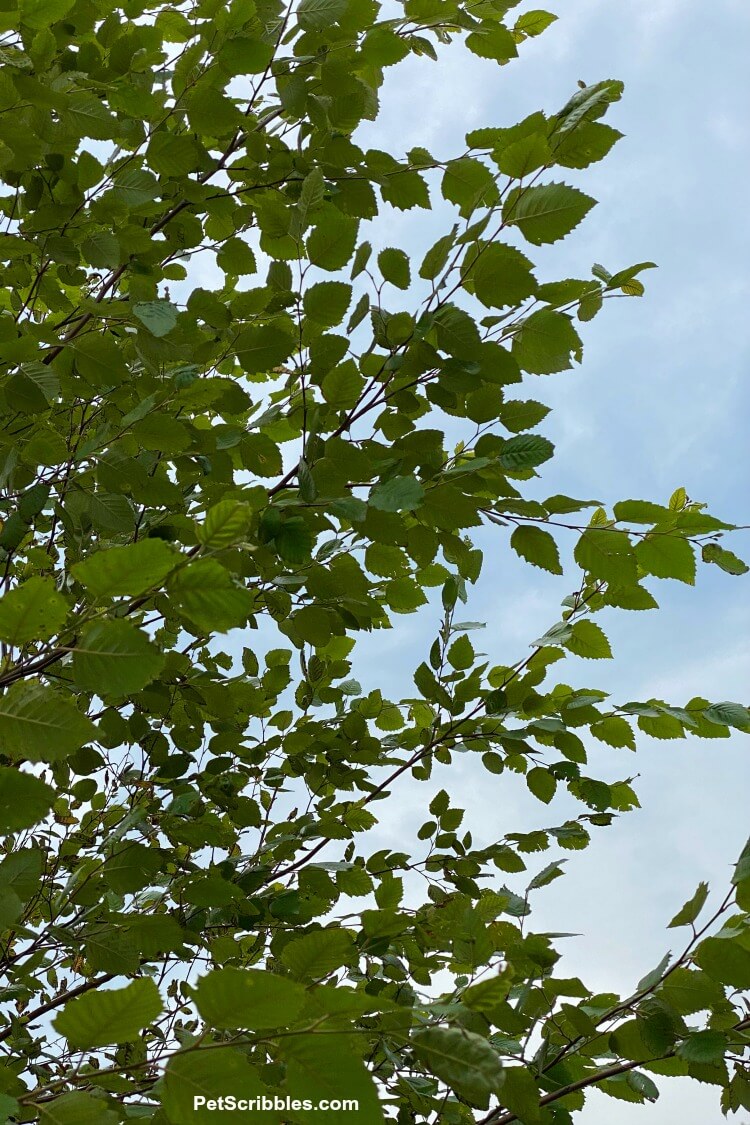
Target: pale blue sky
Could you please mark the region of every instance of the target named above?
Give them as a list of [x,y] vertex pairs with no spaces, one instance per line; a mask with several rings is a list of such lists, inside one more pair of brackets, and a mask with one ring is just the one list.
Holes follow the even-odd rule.
[[[661,268],[648,274],[646,299],[613,302],[595,322],[584,326],[585,358],[580,369],[532,382],[533,394],[555,408],[543,429],[557,444],[556,460],[547,468],[549,490],[612,501],[629,496],[664,501],[679,484],[726,519],[750,524],[749,469],[745,433],[750,404],[750,227],[745,216],[750,175],[750,7],[742,0],[715,0],[710,9],[695,0],[571,0],[554,7],[561,19],[540,39],[523,47],[521,59],[501,70],[455,46],[442,53],[439,66],[422,59],[390,71],[378,123],[366,140],[381,147],[424,145],[440,158],[460,153],[466,130],[513,122],[537,108],[553,111],[565,102],[579,79],[620,78],[627,84],[624,98],[607,119],[627,135],[604,163],[568,178],[601,201],[576,234],[544,255],[551,276],[586,276],[594,260],[614,269],[653,259]],[[719,893],[727,886],[731,864],[750,833],[748,742],[656,742],[643,737],[636,756],[603,748],[595,752],[596,769],[610,778],[635,775],[643,809],[597,835],[588,853],[570,855],[567,876],[539,894],[534,926],[584,934],[568,942],[566,968],[599,988],[628,989],[682,938],[665,924],[703,878]],[[606,625],[617,655],[613,664],[570,661],[563,678],[609,689],[618,700],[657,696],[681,703],[695,694],[747,702],[750,661],[748,581],[702,569],[696,589],[657,583],[660,613],[608,615]],[[553,621],[568,584],[510,559],[495,528],[481,539],[487,553],[483,578],[464,616],[488,622],[481,646],[499,662],[511,662]],[[381,833],[393,847],[400,831],[411,840],[428,790],[448,782],[454,801],[467,806],[472,829],[488,838],[558,820],[521,791],[463,761],[429,787],[405,786]],[[721,1122],[717,1092],[702,1084],[661,1080],[662,1099],[644,1108],[591,1095],[582,1119],[588,1125],[702,1125]],[[362,678],[397,697],[421,658],[436,618],[426,610],[371,640]],[[378,244],[425,248],[441,233],[438,218],[415,211],[392,215],[373,232]],[[750,556],[750,535],[736,536],[739,552]]]

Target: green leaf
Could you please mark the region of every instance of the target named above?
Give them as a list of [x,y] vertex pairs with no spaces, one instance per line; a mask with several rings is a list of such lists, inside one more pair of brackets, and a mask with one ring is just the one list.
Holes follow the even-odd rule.
[[541,1112],[539,1104],[540,1092],[536,1082],[527,1068],[523,1066],[510,1066],[503,1069],[502,1081],[498,1096],[503,1105],[513,1113],[517,1115],[520,1121],[533,1125],[541,1121]]
[[695,553],[692,546],[688,540],[675,535],[653,533],[638,543],[635,550],[638,563],[649,574],[662,578],[673,578],[694,586],[696,571]]
[[95,1047],[132,1041],[162,1012],[163,1006],[158,988],[152,979],[143,977],[120,989],[96,989],[68,1002],[54,1020],[55,1029],[65,1037],[74,1049],[87,1050]]
[[348,360],[329,371],[324,377],[321,388],[325,401],[337,409],[349,409],[355,406],[364,387],[365,381],[357,368],[356,363],[352,360]]
[[681,1015],[688,1015],[712,1008],[725,999],[722,986],[713,981],[707,974],[698,969],[676,968],[669,976],[660,990],[667,1002]]
[[288,563],[296,566],[309,560],[313,545],[313,538],[311,530],[303,518],[299,517],[294,517],[284,521],[274,538],[274,544],[280,556]]
[[547,865],[543,870],[533,877],[528,886],[529,891],[536,890],[548,885],[556,879],[564,874],[562,864],[566,861],[557,861]]
[[96,738],[97,730],[93,723],[77,709],[73,702],[49,688],[33,682],[16,682],[0,698],[0,750],[12,758],[34,761],[54,762],[70,756],[87,742]]
[[737,940],[730,937],[709,937],[700,944],[692,960],[714,980],[722,984],[744,989],[750,988],[750,952],[741,945]]
[[175,574],[170,581],[168,587],[171,598],[183,614],[203,633],[225,632],[245,624],[255,605],[254,596],[249,589],[236,585],[229,573],[216,560],[206,559],[193,562]]
[[659,1089],[649,1076],[636,1070],[632,1070],[627,1073],[626,1080],[628,1086],[635,1091],[637,1095],[643,1095],[636,1098],[641,1105],[644,1099],[653,1103],[659,1098]]
[[100,99],[90,91],[78,90],[70,95],[66,109],[66,125],[75,129],[80,136],[100,140],[112,139],[116,134],[116,126],[115,122]]
[[498,193],[494,178],[487,166],[480,161],[469,156],[448,162],[442,181],[442,192],[445,199],[458,205],[461,214],[467,218],[477,207],[491,206],[498,200]]
[[581,297],[578,307],[577,313],[578,319],[584,322],[590,321],[600,312],[603,307],[604,296],[601,290],[597,289]]
[[522,369],[531,374],[550,374],[570,369],[573,358],[580,358],[581,341],[568,315],[548,309],[541,309],[525,319],[513,338],[512,355]]
[[424,498],[424,490],[422,485],[415,476],[396,476],[385,482],[377,485],[371,490],[368,503],[373,507],[388,512],[395,512],[404,510],[412,511],[420,506]]
[[627,295],[641,296],[644,291],[644,285],[635,277],[640,273],[646,270],[657,268],[656,263],[650,262],[643,262],[619,271],[608,279],[608,288],[618,288]]
[[527,240],[536,246],[553,243],[563,238],[576,228],[593,207],[596,201],[575,188],[561,183],[551,183],[524,188],[515,188],[508,196],[503,208],[503,216],[506,223],[516,225]]
[[618,141],[622,138],[623,134],[610,126],[597,122],[581,122],[576,129],[556,139],[553,146],[555,162],[563,167],[579,169],[585,168],[604,159]]
[[95,598],[104,598],[122,596],[138,596],[159,587],[180,562],[180,556],[164,541],[157,539],[145,539],[123,547],[111,547],[104,551],[98,551],[71,568],[74,577],[91,591]]
[[148,148],[148,160],[153,171],[160,175],[177,179],[197,170],[203,165],[203,152],[193,138],[186,136],[177,136],[166,133],[158,132],[153,135]]
[[546,462],[554,455],[554,445],[547,439],[538,435],[523,434],[506,440],[499,455],[498,460],[502,468],[511,471],[520,471],[530,469]]
[[546,137],[541,133],[532,133],[516,141],[503,146],[494,156],[502,173],[513,179],[522,179],[541,168],[553,163],[554,159]]
[[557,782],[555,776],[547,769],[543,767],[535,767],[530,770],[526,776],[526,782],[529,789],[532,794],[545,804],[549,804],[554,796],[557,788]]
[[721,1062],[724,1058],[729,1048],[729,1041],[727,1035],[720,1031],[705,1030],[693,1033],[682,1042],[677,1049],[678,1056],[692,1063],[713,1064]]
[[154,337],[160,338],[166,336],[175,327],[178,311],[176,306],[165,300],[138,303],[133,306],[133,313]]
[[21,0],[20,7],[20,14],[22,22],[28,27],[41,29],[49,27],[66,16],[74,6],[75,0]]
[[475,262],[468,275],[473,283],[475,294],[486,307],[499,308],[519,304],[536,292],[537,282],[531,270],[531,262],[516,248],[500,243],[484,244],[478,252]]
[[623,89],[623,83],[615,80],[606,80],[589,86],[579,82],[579,88],[556,117],[555,132],[564,134],[577,128],[584,119],[597,119],[603,115],[611,103],[620,99]]
[[580,500],[571,498],[561,494],[557,494],[546,499],[543,504],[549,514],[567,514],[580,511],[588,507],[600,507],[602,502],[595,500]]
[[127,166],[114,176],[112,191],[118,202],[129,207],[136,207],[152,202],[158,191],[158,182],[153,174],[143,169],[131,166]]
[[636,500],[626,500],[614,504],[614,515],[618,521],[629,523],[652,524],[669,517],[669,510],[660,505],[648,501]]
[[20,901],[27,902],[39,890],[41,882],[43,854],[40,848],[32,846],[25,848],[21,848],[5,857],[0,864],[0,884],[2,888],[11,890]]
[[530,526],[519,526],[513,533],[510,541],[513,548],[519,555],[533,565],[555,574],[562,574],[562,570],[557,545],[551,534],[538,527]]
[[0,598],[0,639],[12,646],[18,646],[34,640],[46,640],[58,633],[65,623],[68,613],[68,606],[64,598],[57,592],[53,581],[48,578],[32,577]]
[[465,670],[469,668],[473,665],[475,657],[474,649],[469,639],[466,635],[462,635],[453,642],[448,650],[447,655],[450,664],[456,669],[461,670]]
[[633,586],[637,580],[636,558],[632,544],[627,534],[612,530],[591,528],[585,532],[579,540],[574,552],[575,558],[578,565],[593,576],[616,586]]
[[149,885],[157,874],[162,870],[164,861],[163,853],[157,848],[151,848],[129,839],[123,843],[116,846],[101,872],[106,882],[117,894],[131,894]]
[[54,789],[40,779],[17,768],[0,766],[0,834],[5,835],[30,828],[44,818],[52,807],[57,795]]
[[101,534],[107,536],[114,534],[131,534],[134,528],[135,520],[134,512],[131,504],[125,496],[114,493],[107,493],[99,491],[87,498],[87,513],[95,530]]
[[485,1039],[478,1035],[458,1027],[433,1027],[417,1033],[411,1038],[415,1053],[422,1063],[451,1089],[475,1106],[487,1109],[490,1097],[498,1093],[502,1080],[502,1068],[496,1051]]
[[129,376],[129,372],[122,355],[111,336],[92,334],[76,339],[71,346],[76,368],[81,375],[94,387],[110,387],[120,383]]
[[[215,1125],[217,1100],[230,1094],[239,1099],[256,1099],[269,1092],[262,1083],[243,1052],[227,1047],[207,1050],[194,1050],[173,1055],[166,1068],[164,1080],[163,1108],[171,1125]],[[278,1119],[257,1111],[258,1121],[263,1124]],[[207,1106],[210,1102],[214,1103],[213,1109]]]
[[159,674],[164,663],[164,655],[144,632],[124,619],[97,622],[88,628],[75,645],[73,660],[73,675],[79,686],[98,695],[123,697],[141,690]]
[[466,47],[478,57],[492,59],[502,64],[517,56],[517,48],[514,38],[508,29],[501,24],[488,21],[479,26],[466,37]]
[[[366,268],[369,262],[372,252],[372,247],[369,242],[363,241],[358,246],[351,262],[350,277],[353,279],[359,276]],[[369,308],[369,296],[363,293],[363,297],[367,298]]]
[[320,1113],[305,1106],[311,1102],[316,1106],[325,1101],[332,1103],[347,1100],[356,1103],[357,1108],[348,1114],[354,1122],[361,1121],[367,1125],[376,1125],[384,1120],[383,1110],[373,1079],[364,1064],[341,1035],[331,1036],[311,1034],[285,1037],[279,1041],[280,1051],[286,1065],[286,1086],[292,1097],[303,1103],[302,1108],[295,1113],[304,1122],[314,1123],[320,1119]]
[[339,20],[346,10],[346,0],[300,0],[297,10],[297,17],[301,27],[308,29],[325,29]]
[[120,1120],[119,1114],[115,1110],[108,1108],[103,1098],[83,1091],[74,1091],[48,1101],[40,1105],[40,1125],[117,1125]]
[[249,1028],[256,1029],[291,1026],[297,1018],[306,999],[306,993],[302,986],[286,978],[259,970],[225,967],[211,972],[201,978],[194,990],[193,996],[200,1015],[211,1027],[223,1029]]
[[295,344],[291,335],[280,327],[270,324],[259,327],[249,327],[240,333],[234,345],[237,357],[244,371],[248,374],[267,374],[283,364],[293,353]]
[[591,725],[591,734],[600,740],[616,748],[628,747],[632,750],[636,750],[636,742],[632,727],[625,719],[619,716],[610,716]]
[[385,596],[387,603],[395,612],[402,613],[413,612],[422,605],[426,604],[427,599],[418,583],[407,577],[391,580],[385,588]]
[[742,705],[734,702],[721,702],[712,705],[705,710],[704,715],[710,721],[720,725],[724,725],[743,730],[750,726],[750,711]]
[[530,10],[521,15],[514,26],[514,30],[530,37],[535,37],[543,33],[558,17],[552,13],[542,10]]
[[242,541],[247,534],[252,516],[252,510],[248,504],[238,500],[224,499],[209,510],[203,523],[197,530],[198,540],[205,548],[220,549]]
[[456,227],[452,233],[442,237],[426,252],[419,271],[419,277],[428,280],[433,280],[444,268],[448,261],[450,252],[455,243]]
[[82,243],[81,250],[88,263],[94,267],[113,269],[120,264],[120,244],[112,232],[104,230],[94,230],[90,236]]
[[53,370],[41,363],[31,362],[22,365],[16,373],[7,381],[7,392],[12,398],[15,408],[30,414],[36,414],[44,411],[60,396],[60,381]]
[[425,180],[417,171],[402,171],[388,176],[380,183],[380,189],[383,200],[399,210],[406,210],[417,206],[430,210],[429,192]]
[[532,642],[535,647],[558,646],[562,645],[568,639],[572,633],[572,625],[566,622],[561,621],[549,629],[544,635]]
[[479,361],[482,357],[482,343],[476,324],[462,309],[450,304],[441,307],[434,316],[438,347],[450,355],[460,360]]
[[572,633],[565,643],[565,647],[574,654],[587,659],[605,659],[613,657],[608,639],[600,627],[593,621],[585,619],[574,623],[572,627]]
[[497,1009],[498,1005],[504,1003],[511,989],[513,976],[512,971],[507,968],[500,971],[495,975],[472,985],[464,991],[461,997],[461,1002],[473,1010],[489,1015]]
[[748,840],[745,845],[736,864],[732,879],[732,884],[736,886],[750,878],[750,840]]
[[701,882],[692,898],[686,902],[679,912],[675,915],[669,924],[669,928],[674,928],[687,925],[692,925],[697,918],[706,902],[708,896],[709,888],[707,883]]
[[712,542],[704,545],[702,549],[702,558],[704,562],[714,564],[727,573],[734,575],[742,575],[748,572],[750,568],[746,563],[732,552],[716,543]]
[[331,207],[318,212],[314,227],[307,240],[307,253],[311,263],[325,270],[338,270],[347,265],[354,251],[360,221],[354,217],[345,215],[335,208]]
[[282,963],[300,980],[315,980],[326,977],[337,968],[351,963],[355,955],[355,948],[349,933],[340,929],[321,929],[307,934],[292,941],[284,947],[281,956]]
[[641,1002],[638,1011],[638,1020],[640,1031],[647,1048],[657,1056],[663,1054],[672,1049],[678,1037],[686,1030],[683,1021],[660,997],[649,996]]
[[308,174],[303,181],[297,206],[300,218],[300,224],[302,229],[306,228],[310,213],[316,211],[324,200],[325,186],[323,174],[319,167],[315,167]]
[[682,722],[673,715],[663,713],[655,715],[640,715],[638,719],[638,727],[653,738],[667,740],[685,737],[685,728]]
[[410,284],[410,262],[407,254],[400,249],[386,248],[378,256],[378,265],[385,280],[402,290],[408,289]]
[[646,588],[636,584],[631,587],[619,588],[609,585],[603,595],[604,600],[606,604],[627,610],[640,611],[658,608],[658,604],[652,594]]
[[257,269],[256,259],[252,249],[243,239],[235,237],[226,240],[217,253],[217,263],[222,270],[229,274],[236,276],[241,276],[255,273]]
[[500,409],[500,419],[505,428],[515,433],[534,428],[549,414],[550,408],[534,400],[510,400],[503,403]]
[[334,281],[325,281],[317,284],[306,290],[303,299],[304,313],[318,324],[329,327],[339,324],[345,315],[350,303],[352,294],[352,287],[346,283]]
[[[223,135],[237,127],[241,120],[240,110],[234,102],[214,87],[198,84],[187,100],[187,111],[190,124],[195,133],[210,136]],[[252,61],[247,57],[247,63]],[[261,48],[266,45],[258,44]]]
[[[0,1120],[4,1121],[5,1125],[9,1125],[16,1120],[20,1109],[19,1101],[8,1094],[2,1093],[0,1096]],[[45,1120],[42,1116],[39,1120]]]

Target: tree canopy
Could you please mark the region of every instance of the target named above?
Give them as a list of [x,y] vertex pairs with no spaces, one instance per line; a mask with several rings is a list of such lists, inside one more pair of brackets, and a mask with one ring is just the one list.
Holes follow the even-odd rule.
[[[0,568],[0,969],[0,1121],[66,1125],[197,1125],[214,1120],[211,1099],[284,1097],[285,1109],[258,1110],[259,1121],[319,1122],[322,1099],[356,1099],[355,1121],[569,1125],[592,1087],[633,1104],[656,1099],[663,1075],[714,1084],[724,1110],[750,1109],[746,996],[750,988],[750,848],[711,904],[705,883],[673,917],[683,942],[624,997],[567,977],[555,934],[533,931],[532,903],[572,854],[637,803],[629,757],[642,733],[659,739],[722,738],[750,728],[744,705],[707,699],[625,701],[557,679],[567,653],[597,661],[613,656],[597,613],[654,610],[661,582],[694,583],[698,564],[741,576],[749,568],[725,545],[732,526],[678,488],[671,496],[615,504],[540,492],[538,477],[554,475],[542,376],[562,374],[582,358],[581,332],[611,297],[639,298],[649,263],[582,266],[583,277],[554,279],[532,257],[589,219],[595,200],[567,181],[606,156],[621,134],[604,119],[623,89],[613,78],[561,93],[559,108],[469,132],[462,153],[367,148],[382,85],[414,56],[427,56],[439,83],[444,52],[461,41],[480,66],[509,65],[555,18],[504,0],[300,0],[285,6],[275,0],[4,0],[0,5]],[[484,558],[471,534],[484,525],[507,563],[566,575],[570,594],[523,651],[503,651],[465,618]],[[415,672],[398,699],[359,685],[357,642],[422,610],[435,639],[408,652]],[[545,827],[485,840],[450,769],[464,755],[496,796],[524,784],[541,805]],[[418,780],[427,812],[375,851],[368,830],[393,823],[392,805],[408,778]],[[387,234],[394,211],[437,236],[422,259]],[[604,750],[623,762],[615,784],[593,776]]]

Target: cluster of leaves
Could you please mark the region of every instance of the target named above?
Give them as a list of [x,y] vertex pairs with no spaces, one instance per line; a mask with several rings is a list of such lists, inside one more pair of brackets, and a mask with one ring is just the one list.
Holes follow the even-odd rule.
[[[685,951],[647,976],[630,997],[598,994],[558,974],[554,935],[529,931],[530,896],[563,873],[559,853],[587,847],[593,829],[638,804],[628,776],[609,784],[588,775],[594,746],[635,749],[638,730],[656,738],[721,737],[750,727],[745,706],[697,698],[678,708],[656,699],[617,705],[603,693],[546,681],[566,652],[593,659],[612,656],[596,612],[655,608],[650,578],[694,582],[697,560],[737,575],[748,569],[721,541],[731,528],[678,490],[667,504],[627,500],[608,513],[597,503],[553,494],[543,503],[522,494],[554,449],[538,430],[549,410],[520,391],[526,379],[564,371],[581,358],[579,329],[613,296],[639,297],[646,263],[581,279],[541,280],[527,254],[574,231],[595,202],[563,177],[605,157],[620,134],[602,119],[622,90],[613,80],[578,89],[559,112],[470,133],[458,157],[362,148],[388,68],[462,43],[485,65],[506,64],[554,18],[504,1],[405,0],[380,11],[376,0],[191,1],[18,0],[0,12],[0,516],[0,971],[0,1117],[10,1122],[110,1125],[136,1118],[179,1125],[212,1119],[192,1099],[279,1093],[303,1099],[356,1098],[361,1120],[472,1122],[566,1125],[591,1086],[635,1103],[657,1096],[652,1075],[686,1075],[721,1086],[724,1109],[750,1108],[743,990],[750,989],[750,856],[741,858],[731,892],[699,929],[705,886],[673,921],[692,929]],[[562,575],[558,538],[575,534],[573,591],[548,633],[498,665],[474,649],[472,624],[455,620],[483,563],[468,534],[483,524],[529,564]],[[493,787],[521,780],[545,807],[563,787],[577,816],[478,845],[446,787],[432,790],[411,851],[368,849],[367,835],[406,776],[430,785],[460,754],[475,755]],[[428,604],[433,591],[444,612],[436,638],[402,699],[390,700],[354,680],[356,639]],[[404,247],[377,247],[379,214],[430,211],[436,197],[455,208],[455,223],[417,263]],[[558,857],[530,874],[531,855],[552,849]],[[302,1108],[282,1116],[303,1123],[317,1114]]]

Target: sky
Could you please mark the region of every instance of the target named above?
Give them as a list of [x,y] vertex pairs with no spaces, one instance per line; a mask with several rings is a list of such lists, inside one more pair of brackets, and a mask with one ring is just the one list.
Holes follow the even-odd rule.
[[[383,147],[422,145],[441,158],[461,154],[468,129],[512,124],[537,108],[554,111],[575,91],[577,80],[623,79],[626,95],[606,119],[626,135],[603,164],[565,176],[601,201],[582,226],[548,254],[550,277],[587,276],[595,260],[614,270],[649,259],[660,266],[646,275],[647,297],[613,302],[584,330],[584,364],[564,374],[530,380],[533,395],[554,408],[541,430],[557,444],[555,460],[545,467],[547,490],[602,499],[646,498],[664,503],[678,485],[731,523],[750,524],[746,429],[750,406],[750,283],[747,184],[750,179],[750,68],[746,65],[750,9],[745,0],[713,0],[710,10],[697,0],[570,0],[547,6],[561,17],[540,39],[522,46],[520,59],[501,69],[455,45],[441,51],[439,64],[413,59],[388,73],[377,124],[369,128],[366,143]],[[599,831],[587,853],[568,853],[567,874],[538,895],[533,928],[581,933],[565,942],[564,970],[597,988],[627,991],[683,939],[666,924],[703,878],[719,900],[750,829],[747,799],[750,745],[741,735],[730,741],[658,742],[641,736],[638,754],[594,747],[592,774],[614,779],[636,775],[642,809]],[[737,579],[703,567],[696,588],[657,582],[658,614],[609,613],[604,621],[616,655],[614,662],[567,661],[565,681],[604,688],[618,701],[659,697],[680,705],[698,693],[715,700],[750,700],[750,578]],[[512,663],[556,618],[568,585],[512,558],[494,529],[481,537],[487,562],[464,616],[488,623],[481,645],[498,663]],[[446,782],[477,835],[488,839],[560,820],[522,792],[461,759],[430,788],[407,782],[395,795],[382,841],[410,840],[429,791]],[[635,1106],[590,1093],[580,1125],[713,1125],[722,1121],[716,1089],[693,1082],[659,1079],[663,1095],[655,1105]],[[358,678],[397,699],[434,633],[437,615],[428,609],[369,639]],[[375,244],[400,246],[417,254],[442,233],[441,216],[412,211],[393,215],[372,234]],[[750,560],[750,534],[737,533],[731,546]]]

